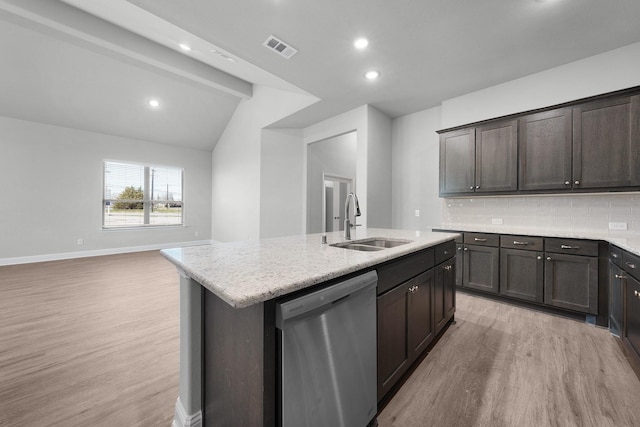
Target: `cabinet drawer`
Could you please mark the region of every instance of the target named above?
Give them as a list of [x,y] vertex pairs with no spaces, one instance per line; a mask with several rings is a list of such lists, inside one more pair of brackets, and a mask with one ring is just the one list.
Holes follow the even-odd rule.
[[455,241],[450,241],[437,245],[435,248],[435,265],[437,265],[452,257],[456,256],[456,245]]
[[560,238],[544,238],[545,252],[561,253],[564,254],[590,256],[598,256],[598,242],[589,240],[568,239]]
[[408,255],[404,257],[380,266],[377,268],[378,280],[377,294],[379,295],[389,290],[427,270],[434,266],[434,248],[428,248],[417,253]]
[[613,245],[609,245],[609,258],[611,262],[612,262],[619,267],[622,267],[623,250]]
[[499,235],[495,234],[481,233],[464,233],[464,243],[467,244],[487,246],[499,247]]
[[631,253],[624,251],[622,258],[623,262],[622,268],[629,274],[638,280],[640,280],[640,257]]
[[501,235],[500,238],[500,246],[506,248],[539,251],[543,251],[543,238],[539,237],[524,236],[512,235]]

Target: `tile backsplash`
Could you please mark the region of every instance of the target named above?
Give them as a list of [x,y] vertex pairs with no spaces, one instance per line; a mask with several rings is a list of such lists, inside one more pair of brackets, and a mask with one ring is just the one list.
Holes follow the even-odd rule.
[[[605,194],[578,194],[572,195],[481,197],[473,198],[452,198],[442,199],[442,225],[451,228],[457,226],[491,226],[494,220],[502,220],[502,225],[524,227],[535,229],[560,229],[568,231],[580,231],[603,232],[614,235],[618,233],[640,233],[640,193],[609,193]],[[628,231],[609,230],[610,222],[627,224]]]

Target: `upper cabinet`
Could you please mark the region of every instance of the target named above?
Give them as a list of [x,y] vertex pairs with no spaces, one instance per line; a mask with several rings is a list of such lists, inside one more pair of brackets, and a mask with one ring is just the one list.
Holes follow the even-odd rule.
[[460,129],[440,131],[440,197],[476,194],[510,194],[613,191],[640,191],[640,93],[640,87],[629,90],[596,97],[534,112],[514,115],[507,118],[490,120]]
[[574,188],[626,187],[640,185],[640,95],[634,95],[580,105],[573,108],[573,182]]
[[489,124],[475,128],[469,128],[440,134],[440,193],[450,195],[490,192],[512,191],[517,189],[517,120]]
[[519,119],[520,124],[519,141],[519,190],[571,190],[572,170],[572,111],[569,107],[525,116]]

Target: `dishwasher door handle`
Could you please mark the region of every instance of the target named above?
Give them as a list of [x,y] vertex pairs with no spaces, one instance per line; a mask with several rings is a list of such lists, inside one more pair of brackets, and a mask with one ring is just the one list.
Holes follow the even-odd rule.
[[291,323],[322,312],[341,302],[346,300],[355,295],[377,285],[377,272],[374,270],[366,273],[346,280],[338,283],[293,299],[277,303],[276,306],[276,327],[280,329],[284,329]]

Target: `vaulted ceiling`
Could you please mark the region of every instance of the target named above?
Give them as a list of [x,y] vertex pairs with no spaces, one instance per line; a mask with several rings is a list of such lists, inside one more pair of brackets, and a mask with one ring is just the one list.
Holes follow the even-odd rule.
[[[636,0],[347,0],[243,0],[178,2],[173,0],[0,0],[0,115],[128,137],[211,150],[241,99],[250,99],[252,84],[262,84],[318,97],[319,101],[281,121],[276,126],[301,128],[367,103],[394,117],[429,108],[454,97],[640,41],[640,2]],[[272,34],[299,50],[288,60],[262,45]],[[366,36],[371,44],[361,52],[353,47],[355,37]],[[382,73],[377,81],[367,81],[362,75],[371,68]],[[153,111],[146,103],[152,96],[161,100],[161,106]],[[184,52],[178,44],[187,42],[193,50]]]

